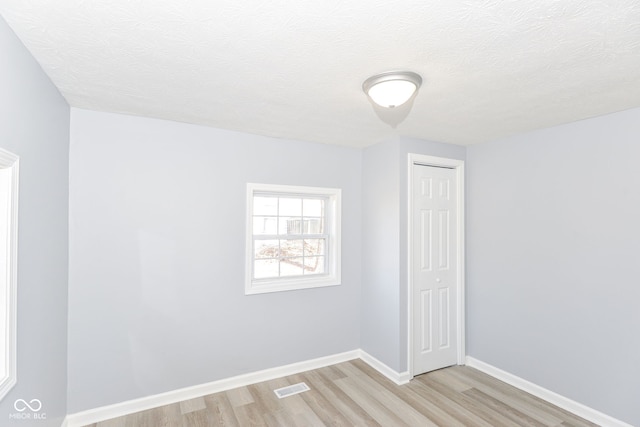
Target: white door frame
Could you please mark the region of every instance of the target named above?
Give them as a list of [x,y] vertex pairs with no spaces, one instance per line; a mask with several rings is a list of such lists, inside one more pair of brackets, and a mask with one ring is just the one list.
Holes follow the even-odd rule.
[[457,314],[457,365],[465,364],[466,355],[465,344],[465,264],[464,256],[465,252],[465,233],[464,229],[465,217],[465,209],[464,205],[465,195],[464,191],[465,185],[465,176],[464,172],[465,162],[461,160],[408,153],[408,160],[408,252],[407,273],[408,283],[408,359],[409,377],[414,378],[413,359],[413,292],[414,288],[413,279],[413,242],[414,238],[413,221],[413,165],[418,165],[453,168],[456,172],[457,188],[457,205],[458,205],[456,222],[458,229],[457,254],[457,300],[456,304]]

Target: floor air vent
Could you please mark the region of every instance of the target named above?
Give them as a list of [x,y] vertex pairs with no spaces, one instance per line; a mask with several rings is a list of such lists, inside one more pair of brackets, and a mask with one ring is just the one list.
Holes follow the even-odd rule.
[[274,390],[275,394],[281,399],[283,398],[310,390],[310,389],[305,382],[300,383],[288,386]]

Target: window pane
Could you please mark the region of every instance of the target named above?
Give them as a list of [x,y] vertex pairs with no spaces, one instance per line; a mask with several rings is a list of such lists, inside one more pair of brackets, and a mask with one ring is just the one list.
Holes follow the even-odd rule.
[[324,239],[306,239],[304,242],[304,253],[305,257],[310,256],[325,255],[325,243]]
[[279,261],[276,259],[270,259],[268,260],[258,260],[254,261],[254,270],[253,274],[255,279],[261,279],[268,278],[279,277]]
[[303,234],[322,234],[324,230],[323,229],[323,223],[322,218],[305,218],[303,221]]
[[323,274],[325,271],[325,262],[323,256],[319,256],[315,257],[304,257],[304,274],[308,275],[311,274]]
[[273,217],[254,216],[253,221],[253,235],[262,235],[277,234],[277,218]]
[[254,240],[254,258],[258,259],[261,258],[277,258],[279,255],[279,240]]
[[324,232],[323,222],[322,218],[309,218],[302,219],[299,217],[287,217],[283,218],[279,218],[279,234],[295,235],[304,234],[323,234]]
[[253,215],[277,215],[278,201],[278,197],[254,196],[253,201]]
[[302,199],[298,198],[287,198],[281,197],[279,200],[280,205],[279,210],[279,216],[302,216]]
[[280,265],[280,272],[281,276],[299,276],[303,275],[303,262],[302,258],[289,258],[281,260]]
[[320,199],[303,199],[303,215],[306,216],[320,217],[324,215],[323,214],[324,200]]
[[301,217],[279,217],[279,235],[297,235],[302,234],[303,230],[303,223]]
[[303,240],[280,240],[281,250],[281,257],[301,257],[303,254]]

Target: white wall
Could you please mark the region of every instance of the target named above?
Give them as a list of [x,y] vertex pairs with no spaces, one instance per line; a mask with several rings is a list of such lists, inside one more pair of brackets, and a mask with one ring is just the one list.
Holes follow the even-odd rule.
[[[70,204],[69,391],[69,409],[71,413],[224,378],[359,348],[361,245],[361,150],[270,138],[160,120],[71,109]],[[342,286],[244,296],[245,183],[250,182],[342,188]]]
[[[2,426],[17,425],[59,426],[66,412],[67,350],[68,188],[69,106],[5,22],[0,17],[0,50],[2,57],[0,64],[0,147],[20,156],[18,239],[17,328],[17,383],[0,404],[0,422]],[[22,413],[32,417],[24,419],[9,418],[16,412],[13,404],[18,399],[40,399],[43,408],[37,413],[42,417],[46,413],[46,419],[33,420],[34,414],[29,411]]]
[[640,108],[474,146],[468,148],[467,287],[467,348],[469,355],[633,425],[640,425],[640,338],[640,261],[640,167]]

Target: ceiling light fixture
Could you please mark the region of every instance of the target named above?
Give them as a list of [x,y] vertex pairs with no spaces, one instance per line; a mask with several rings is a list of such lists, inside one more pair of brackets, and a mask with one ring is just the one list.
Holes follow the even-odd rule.
[[401,105],[408,101],[420,87],[422,82],[421,76],[416,73],[408,71],[395,71],[391,72],[387,72],[372,76],[365,81],[362,86],[365,93],[370,97],[372,101],[381,106],[387,108],[393,108]]

